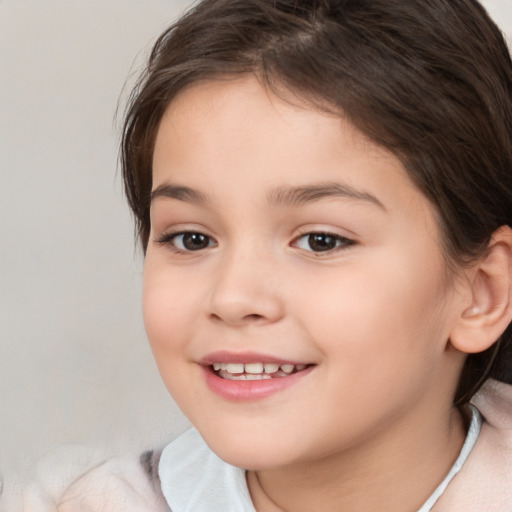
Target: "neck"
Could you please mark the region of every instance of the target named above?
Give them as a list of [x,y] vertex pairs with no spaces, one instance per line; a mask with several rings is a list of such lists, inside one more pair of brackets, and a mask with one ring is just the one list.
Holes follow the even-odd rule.
[[334,511],[396,512],[418,510],[448,472],[458,455],[465,437],[465,429],[462,416],[457,409],[451,408],[444,415],[444,421],[436,421],[431,417],[419,417],[416,422],[407,421],[407,427],[396,425],[389,429],[385,429],[370,441],[330,455],[319,460],[298,462],[281,468],[248,472],[248,485],[257,512],[308,512],[312,510]]

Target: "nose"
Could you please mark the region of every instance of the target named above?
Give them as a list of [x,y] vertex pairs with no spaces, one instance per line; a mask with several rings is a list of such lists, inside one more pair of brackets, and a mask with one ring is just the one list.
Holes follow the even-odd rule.
[[239,326],[256,323],[263,324],[278,322],[284,315],[284,306],[282,292],[278,277],[279,272],[275,265],[267,258],[238,253],[233,255],[219,266],[210,298],[209,315],[212,320],[234,326]]

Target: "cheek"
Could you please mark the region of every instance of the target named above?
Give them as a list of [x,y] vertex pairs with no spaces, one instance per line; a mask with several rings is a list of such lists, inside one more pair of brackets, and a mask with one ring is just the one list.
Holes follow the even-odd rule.
[[161,271],[157,268],[150,266],[146,266],[144,274],[143,291],[143,313],[146,332],[154,358],[163,381],[169,391],[182,409],[191,401],[193,396],[196,391],[189,376],[191,359],[188,355],[189,341],[193,335],[194,318],[198,319],[186,290],[192,288],[184,286],[179,277],[170,275],[167,270]]
[[439,269],[427,269],[418,265],[415,259],[388,255],[374,260],[359,261],[341,270],[335,279],[313,279],[310,284],[316,288],[316,299],[310,301],[301,315],[308,331],[313,332],[320,348],[333,363],[333,367],[342,367],[354,376],[371,371],[391,375],[401,366],[407,371],[412,366],[423,366],[427,360],[442,352],[447,336],[441,312],[445,291]]
[[185,292],[191,287],[186,287],[180,280],[179,274],[175,276],[167,270],[164,265],[158,265],[147,259],[145,264],[143,284],[143,315],[147,335],[158,364],[160,365],[162,357],[181,348],[182,340],[186,338],[185,330],[190,328],[191,321],[188,316],[192,313],[187,305],[191,301]]

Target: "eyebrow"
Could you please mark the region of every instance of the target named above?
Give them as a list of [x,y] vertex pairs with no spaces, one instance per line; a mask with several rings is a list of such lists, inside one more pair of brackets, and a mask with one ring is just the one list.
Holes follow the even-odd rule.
[[[330,198],[346,198],[371,203],[386,211],[384,204],[373,195],[363,191],[359,191],[348,185],[334,182],[324,183],[293,187],[279,187],[268,194],[268,200],[271,205],[279,206],[284,205],[290,205],[297,206]],[[151,201],[161,197],[203,205],[208,202],[207,196],[201,192],[186,186],[164,183],[151,192]]]
[[151,192],[151,203],[156,199],[161,197],[200,204],[203,204],[207,202],[207,197],[202,193],[189,187],[164,183]]
[[294,187],[280,187],[269,194],[268,199],[270,204],[277,205],[300,205],[328,198],[346,198],[371,203],[386,211],[387,211],[382,202],[373,195],[367,192],[357,190],[348,185],[334,182],[325,183]]

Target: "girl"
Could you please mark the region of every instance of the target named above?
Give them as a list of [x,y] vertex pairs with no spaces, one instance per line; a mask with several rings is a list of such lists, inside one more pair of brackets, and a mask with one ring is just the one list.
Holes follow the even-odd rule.
[[[512,217],[512,61],[499,31],[476,0],[204,0],[159,38],[126,113],[121,159],[126,191],[145,253],[144,316],[149,340],[166,386],[195,428],[165,447],[162,453],[147,453],[123,478],[139,488],[137,500],[127,503],[124,491],[108,489],[96,469],[66,490],[58,510],[139,510],[264,512],[359,511],[512,511],[512,388],[511,323]],[[100,506],[93,503],[98,480],[103,482]]]

